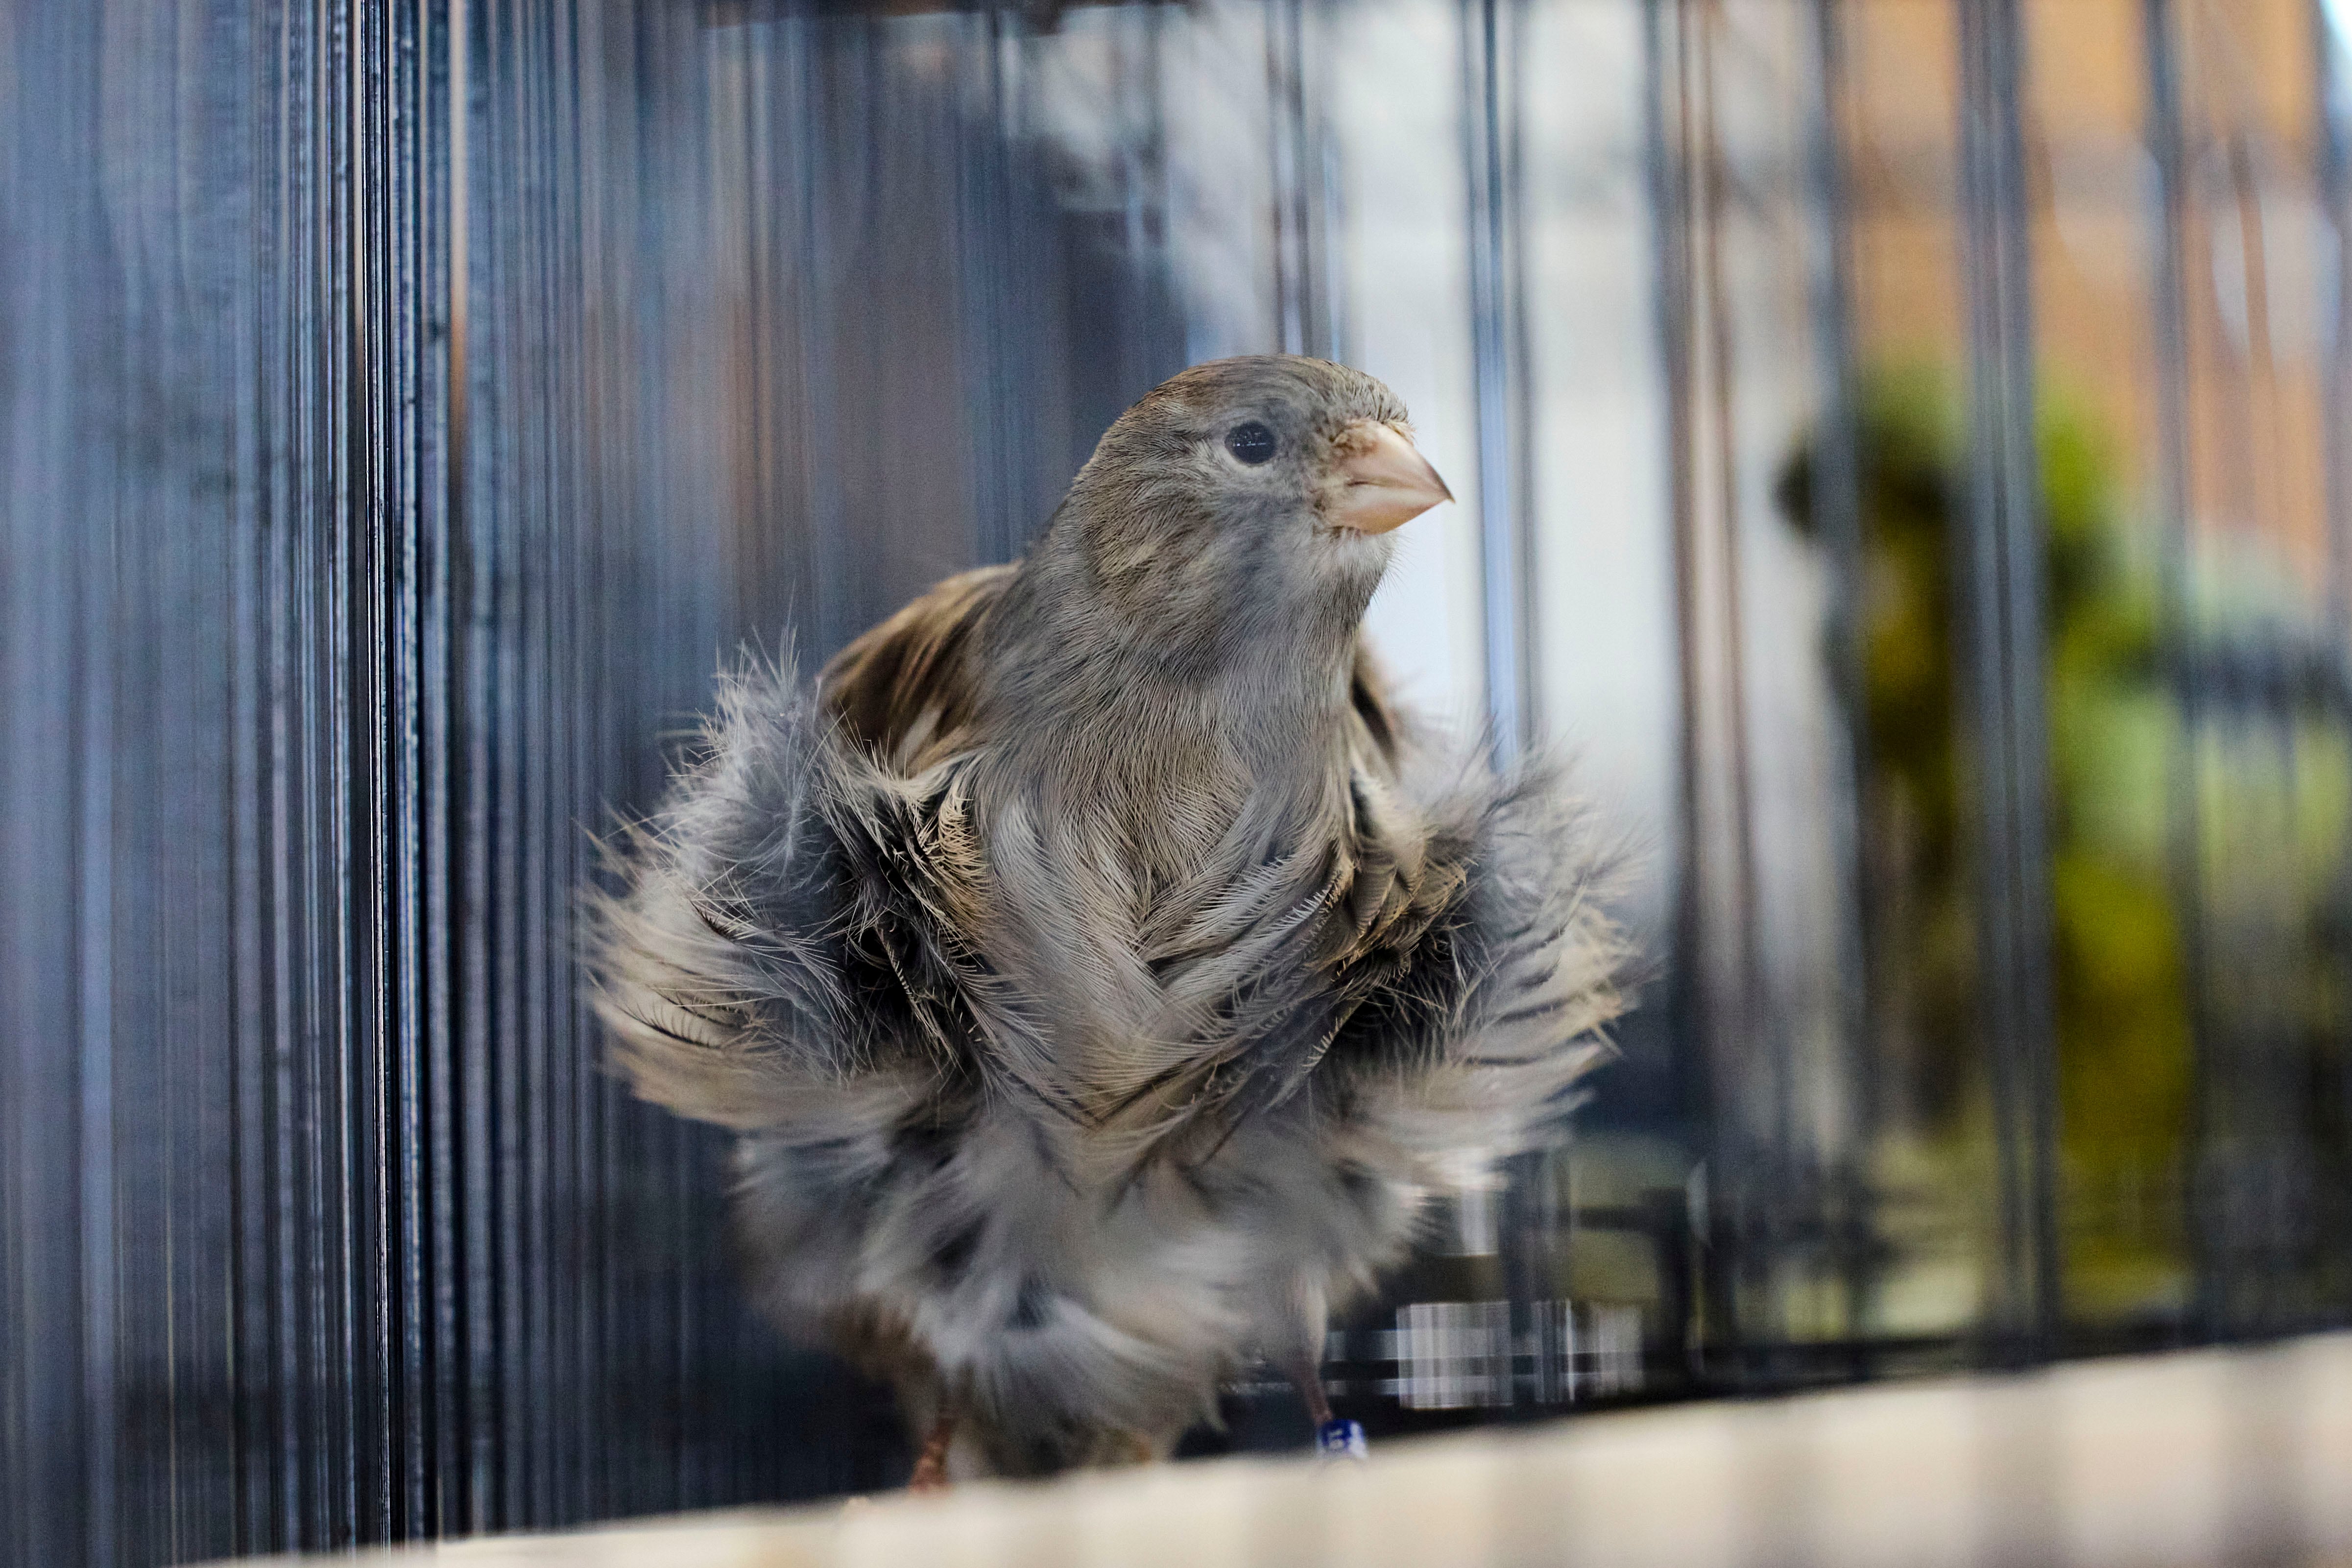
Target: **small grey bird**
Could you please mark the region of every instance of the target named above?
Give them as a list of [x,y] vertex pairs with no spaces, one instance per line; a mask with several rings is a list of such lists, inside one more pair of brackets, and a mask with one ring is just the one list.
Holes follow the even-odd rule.
[[1328,1443],[1340,1443],[1318,1372],[1328,1314],[1404,1252],[1427,1196],[1550,1134],[1616,1012],[1624,945],[1601,905],[1609,857],[1545,765],[1496,773],[1392,707],[1360,634],[1399,525],[1451,496],[1412,444],[1402,402],[1371,376],[1315,359],[1262,355],[1197,365],[1155,389],[1113,424],[1024,560],[950,578],[854,642],[806,689],[788,667],[737,672],[660,810],[614,842],[617,890],[598,896],[594,999],[625,1071],[646,1098],[737,1132],[736,1217],[760,1301],[779,1321],[893,1380],[921,1444],[918,1485],[964,1474],[1028,1475],[1163,1454],[1253,1353],[1295,1379]]

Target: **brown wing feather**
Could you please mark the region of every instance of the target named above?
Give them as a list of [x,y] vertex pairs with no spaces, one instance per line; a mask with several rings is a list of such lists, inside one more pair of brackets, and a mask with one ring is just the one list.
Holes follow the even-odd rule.
[[895,772],[910,775],[960,748],[972,717],[977,686],[971,660],[977,630],[1013,575],[1012,565],[984,567],[947,579],[850,643],[822,669],[818,682],[820,701],[853,741],[869,749]]
[[1388,692],[1388,684],[1365,642],[1359,639],[1351,673],[1350,702],[1356,715],[1363,726],[1378,755],[1393,773],[1399,762],[1400,735],[1397,717]]

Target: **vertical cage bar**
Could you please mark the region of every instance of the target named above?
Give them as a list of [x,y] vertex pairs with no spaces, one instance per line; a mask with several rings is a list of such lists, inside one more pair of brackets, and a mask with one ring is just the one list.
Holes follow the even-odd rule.
[[[278,1207],[272,1110],[273,1001],[266,805],[270,762],[263,716],[268,710],[267,599],[269,500],[268,311],[278,266],[267,237],[275,232],[278,148],[252,127],[256,143],[245,221],[261,256],[249,271],[232,269],[237,336],[245,358],[233,481],[241,498],[231,521],[226,778],[233,805],[229,823],[229,1025],[235,1042],[230,1062],[228,1201],[233,1218],[226,1242],[231,1322],[229,1396],[234,1403],[233,1550],[257,1552],[284,1547],[289,1541],[283,1508],[290,1489],[279,1458],[284,1404],[276,1349],[281,1330],[272,1289],[273,1225]],[[255,100],[254,120],[267,125],[282,84],[277,39],[265,19],[256,18],[244,43],[251,66],[242,86]]]
[[[1693,1193],[1707,1187],[1716,1115],[1715,1066],[1710,1054],[1719,1012],[1706,973],[1702,723],[1704,683],[1698,595],[1698,478],[1695,461],[1694,263],[1690,205],[1689,0],[1644,0],[1643,59],[1644,163],[1650,222],[1655,343],[1662,370],[1668,524],[1671,542],[1677,703],[1675,857],[1666,1005],[1686,1138],[1699,1164],[1690,1176]],[[1662,1325],[1666,1353],[1695,1381],[1706,1374],[1709,1338],[1722,1328],[1718,1268],[1685,1280],[1677,1246],[1677,1261],[1663,1266],[1670,1321]],[[1673,1205],[1661,1205],[1660,1245],[1692,1242]],[[1699,1203],[1689,1203],[1696,1230]]]
[[429,1101],[433,1336],[432,1529],[438,1535],[474,1529],[478,1504],[469,1441],[472,1428],[466,1194],[463,952],[462,628],[461,574],[467,494],[469,74],[470,0],[445,0],[437,36],[426,51],[429,89],[424,121],[444,128],[422,203],[437,216],[439,244],[426,246],[424,288],[440,312],[441,354],[427,361],[444,410],[437,464],[424,479],[436,512],[427,542],[424,746],[428,763],[425,801],[427,942],[434,959],[426,986],[433,1068]]
[[[1725,267],[1726,233],[1733,208],[1719,115],[1718,49],[1726,26],[1721,0],[1696,0],[1685,12],[1691,29],[1685,83],[1692,173],[1693,286],[1694,431],[1708,460],[1693,547],[1697,570],[1696,611],[1720,647],[1702,684],[1709,769],[1719,769],[1717,821],[1702,821],[1712,858],[1701,868],[1700,888],[1715,913],[1703,940],[1730,973],[1717,979],[1718,1031],[1707,1043],[1717,1060],[1760,1057],[1767,1112],[1763,1134],[1720,1104],[1712,1123],[1711,1157],[1723,1182],[1734,1247],[1717,1270],[1739,1291],[1723,1320],[1727,1334],[1744,1344],[1761,1337],[1766,1357],[1777,1359],[1781,1339],[1780,1269],[1796,1198],[1794,1043],[1767,995],[1761,931],[1747,664],[1748,647],[1738,467],[1736,329]],[[1749,1357],[1743,1372],[1773,1375]],[[1769,1326],[1762,1336],[1750,1331],[1758,1319]]]
[[[964,18],[968,42],[961,51],[978,103],[964,114],[958,216],[966,332],[967,400],[974,410],[975,560],[984,563],[1012,560],[1023,547],[1023,468],[1013,447],[1015,431],[1003,388],[1018,375],[1016,331],[1004,284],[1011,256],[1004,238],[1014,202],[1008,127],[1012,85],[1008,79],[1007,52],[1015,47],[1017,18],[1005,7],[991,4]],[[818,516],[811,523],[821,535],[832,520]],[[813,202],[804,229],[813,235],[816,219]],[[813,273],[813,258],[803,256],[803,269]]]
[[[97,16],[78,8],[26,11],[0,34],[0,67],[12,81],[59,83],[37,107],[32,93],[0,95],[0,210],[52,214],[41,226],[0,222],[0,845],[11,872],[0,888],[0,1346],[48,1345],[45,1356],[0,1353],[0,1557],[22,1563],[83,1561],[91,1515],[85,1502],[90,1410],[85,1404],[80,1194],[76,933],[75,707],[83,535],[52,525],[78,504],[78,477],[59,455],[73,449],[79,389],[87,374],[78,311],[60,310],[89,220],[86,86],[96,75],[81,63],[98,37]],[[26,401],[19,388],[57,386],[66,395]]]
[[[779,114],[790,155],[779,200],[790,208],[789,281],[772,297],[791,299],[793,353],[778,367],[782,384],[777,391],[798,464],[793,473],[806,547],[804,596],[795,603],[800,633],[815,647],[796,649],[803,658],[822,658],[855,633],[847,622],[848,565],[844,548],[847,510],[836,466],[825,460],[835,435],[830,403],[818,393],[836,371],[844,326],[824,306],[828,289],[842,269],[843,237],[831,220],[823,174],[830,138],[824,114],[830,92],[824,46],[835,25],[820,6],[800,0],[782,0],[778,69],[786,100]],[[1005,549],[1013,530],[1009,442],[986,446],[980,488],[975,490],[973,550],[979,552]],[[997,14],[992,10],[965,19],[986,38],[981,62],[991,116],[1002,114],[1002,66]],[[975,410],[996,411],[986,385],[967,383],[967,400]],[[1000,341],[992,335],[982,339],[977,362],[994,365]],[[981,200],[993,195],[992,167],[965,172],[982,182]],[[734,613],[740,617],[748,584],[734,584]],[[719,190],[699,193],[714,209],[723,198]],[[971,220],[961,205],[956,213],[960,235]],[[973,51],[968,43],[958,54],[968,61]]]
[[[79,1247],[86,1551],[90,1568],[110,1568],[120,1557],[125,1510],[120,1489],[120,1434],[123,1422],[119,1378],[120,1321],[115,1286],[118,1258],[112,963],[114,677],[115,519],[106,514],[82,535],[77,584],[79,657],[69,687],[82,698],[73,721],[70,773],[74,785],[75,1046],[79,1058]],[[110,513],[110,496],[99,504]]]
[[2191,395],[2187,253],[2189,199],[2179,22],[2172,0],[2143,0],[2141,21],[2148,108],[2147,138],[2157,177],[2157,206],[2152,217],[2155,335],[2158,359],[2157,497],[2160,513],[2160,652],[2176,711],[2166,754],[2167,877],[2180,921],[2183,978],[2192,1053],[2191,1123],[2183,1186],[2183,1221],[2191,1272],[2190,1315],[2200,1336],[2219,1332],[2224,1313],[2221,1275],[2200,1173],[2210,1135],[2207,1120],[2212,1028],[2207,983],[2208,942],[2199,755],[2204,721],[2203,680],[2191,611],[2194,545],[2190,521]]
[[1528,744],[1532,711],[1527,604],[1529,527],[1523,468],[1528,419],[1524,328],[1518,321],[1517,189],[1519,106],[1510,76],[1520,53],[1505,33],[1516,31],[1512,0],[1462,0],[1464,139],[1466,182],[1473,371],[1478,458],[1481,592],[1488,724],[1498,761],[1514,759]]
[[[2344,673],[2352,667],[2352,39],[2338,32],[2336,9],[2322,0],[2314,0],[2310,16],[2316,80],[2318,178],[2330,268],[2322,268],[2333,287],[2322,302],[2326,361],[2322,391],[2321,447],[2325,460],[2326,609],[2324,666],[2336,677],[2329,689],[2341,691]],[[2344,1239],[2352,1225],[2352,856],[2344,857],[2326,895],[2335,951],[2324,952],[2319,987],[2331,1010],[2327,1019],[2335,1059],[2334,1230],[2320,1218],[2323,1255],[2345,1256]],[[2352,708],[2338,700],[2328,708],[2338,745],[2352,743]],[[2325,1310],[2341,1313],[2352,1290],[2352,1274],[2328,1280],[2323,1272],[2321,1290],[2333,1282],[2338,1293]]]
[[1270,247],[1276,344],[1281,353],[1328,357],[1327,316],[1319,307],[1316,219],[1319,178],[1313,173],[1318,140],[1309,105],[1307,12],[1311,0],[1268,0],[1264,11],[1265,91],[1271,162]]
[[1338,360],[1344,354],[1344,258],[1339,240],[1340,219],[1339,146],[1328,127],[1322,63],[1329,49],[1323,34],[1322,0],[1271,0],[1266,16],[1268,121],[1272,138],[1272,234],[1276,332],[1281,352]]
[[493,0],[457,0],[463,11],[453,16],[452,137],[461,139],[452,186],[453,663],[453,830],[464,847],[453,872],[453,1047],[457,1055],[457,1195],[464,1218],[458,1237],[458,1312],[465,1329],[458,1374],[465,1386],[465,1527],[477,1531],[496,1528],[510,1518],[502,1447],[509,1405],[499,1351],[509,1294],[502,1257],[507,1232],[502,1215],[505,1054],[493,991],[499,944],[491,910],[494,730],[488,720],[495,645],[493,587],[499,576],[486,558],[499,400],[488,373],[503,327],[495,311],[498,169],[487,161],[477,170],[476,152],[500,147],[499,74],[502,60]]
[[1832,1245],[1842,1288],[1849,1373],[1864,1376],[1872,1362],[1867,1335],[1876,1288],[1877,1218],[1870,1169],[1878,1107],[1874,962],[1869,916],[1874,896],[1868,841],[1872,745],[1868,711],[1870,657],[1857,366],[1853,321],[1851,193],[1843,137],[1845,74],[1844,0],[1811,0],[1813,95],[1807,121],[1808,181],[1812,219],[1811,310],[1819,401],[1811,501],[1831,559],[1832,600],[1828,620],[1829,676],[1843,724],[1843,800],[1835,819],[1837,870],[1843,906],[1837,916],[1838,1016],[1849,1117],[1832,1175]]
[[2333,289],[2321,302],[2326,329],[2323,340],[2327,356],[2323,390],[2322,447],[2326,466],[2326,620],[2332,655],[2342,659],[2352,641],[2352,442],[2344,438],[2352,423],[2352,40],[2338,33],[2329,0],[2312,0],[2310,18],[2315,79],[2317,170],[2326,235],[2334,263],[2321,273]]
[[2015,0],[1959,5],[1962,274],[1967,280],[1969,384],[1969,468],[1960,580],[1965,584],[1962,636],[1971,702],[1983,1012],[2000,1170],[1993,1343],[2003,1359],[2042,1360],[2053,1347],[2059,1321],[2054,1044],[2051,994],[2042,565],[2024,135],[2021,113],[2022,40]]
[[[1771,1318],[1787,1216],[1778,1185],[1793,1138],[1790,1041],[1765,997],[1745,682],[1746,638],[1736,419],[1736,337],[1723,249],[1734,204],[1717,126],[1715,57],[1719,14],[1714,0],[1674,0],[1653,14],[1650,131],[1659,340],[1667,408],[1665,455],[1680,713],[1675,920],[1669,1014],[1695,1166],[1688,1182],[1687,1228],[1696,1242],[1683,1356],[1695,1375],[1709,1362],[1746,1370],[1749,1301]],[[1766,1116],[1750,1113],[1748,1073],[1760,1058]]]
[[[1484,663],[1489,742],[1498,766],[1514,764],[1532,739],[1534,718],[1532,623],[1528,609],[1532,573],[1531,393],[1524,290],[1520,62],[1524,19],[1518,0],[1463,0],[1461,11],[1464,163],[1467,191],[1472,353],[1476,428]],[[1510,1353],[1505,1362],[1508,1404],[1549,1407],[1566,1398],[1565,1348],[1559,1312],[1559,1159],[1553,1150],[1516,1155],[1506,1166],[1497,1237],[1510,1319]],[[1528,1373],[1517,1371],[1523,1352]]]

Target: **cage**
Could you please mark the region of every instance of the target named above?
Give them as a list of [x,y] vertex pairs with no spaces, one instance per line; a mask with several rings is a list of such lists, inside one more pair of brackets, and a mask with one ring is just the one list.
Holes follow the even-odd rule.
[[[815,661],[941,575],[1018,552],[1112,416],[1187,363],[1269,349],[1340,358],[1395,385],[1462,504],[1417,526],[1368,624],[1412,700],[1504,750],[1559,743],[1637,852],[1622,912],[1651,957],[1641,1000],[1564,1145],[1449,1200],[1424,1251],[1332,1335],[1328,1386],[1376,1435],[2304,1332],[2352,1317],[2352,479],[2345,456],[2351,16],[2334,0],[1281,0],[935,7],[916,0],[96,0],[0,10],[0,1540],[22,1563],[144,1563],[545,1524],[886,1486],[908,1462],[883,1393],[774,1339],[740,1301],[722,1240],[720,1144],[632,1100],[605,1072],[575,975],[576,899],[611,814],[644,808],[719,663],[745,645]],[[1293,1447],[1307,1432],[1286,1394],[1244,1380],[1192,1452]]]

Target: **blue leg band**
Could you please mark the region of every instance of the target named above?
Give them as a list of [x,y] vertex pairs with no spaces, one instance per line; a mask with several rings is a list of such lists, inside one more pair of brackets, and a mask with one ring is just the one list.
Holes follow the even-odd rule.
[[1368,1458],[1368,1447],[1363,1429],[1358,1422],[1344,1418],[1335,1418],[1319,1425],[1316,1434],[1316,1447],[1319,1455],[1328,1458],[1344,1458],[1361,1460]]

